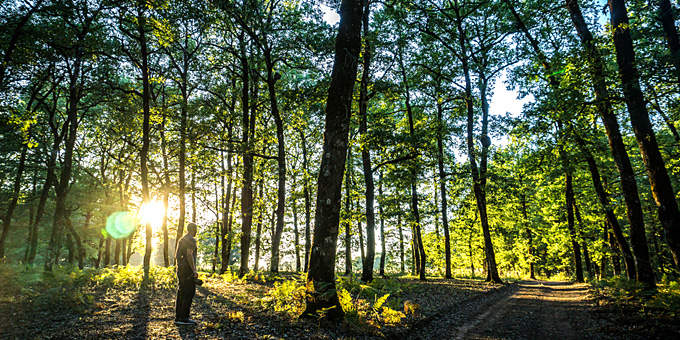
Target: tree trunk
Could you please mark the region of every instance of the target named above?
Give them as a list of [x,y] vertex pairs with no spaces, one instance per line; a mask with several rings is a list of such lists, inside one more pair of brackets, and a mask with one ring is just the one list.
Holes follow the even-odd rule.
[[326,108],[326,116],[321,166],[319,171],[314,233],[309,266],[305,315],[313,315],[318,311],[328,308],[325,316],[330,319],[342,319],[343,313],[335,289],[335,277],[334,273],[340,210],[341,189],[348,146],[348,138],[351,114],[352,95],[357,72],[357,63],[361,46],[362,0],[343,0],[340,6],[340,20],[335,49],[335,57]]
[[[362,268],[366,257],[365,252],[364,236],[363,233],[362,224],[361,220],[358,220],[357,227],[357,229],[359,233],[358,238],[359,236],[359,243],[362,266]],[[361,208],[359,200],[357,199],[356,205],[358,210]]]
[[370,1],[364,1],[363,22],[363,26],[364,46],[362,55],[363,57],[363,68],[360,86],[359,113],[360,124],[359,128],[361,136],[364,142],[361,149],[363,170],[365,183],[366,225],[366,256],[363,260],[362,265],[362,273],[361,280],[367,283],[373,281],[373,272],[375,253],[375,213],[374,208],[375,194],[373,174],[370,155],[370,143],[368,143],[368,131],[367,127],[368,113],[368,89],[370,74],[371,50],[369,31]]
[[437,141],[437,158],[439,174],[439,179],[441,200],[442,220],[442,224],[444,232],[445,246],[445,278],[449,279],[452,278],[451,267],[450,233],[449,232],[447,211],[448,209],[447,204],[446,179],[446,174],[444,164],[443,137],[444,132],[443,111],[442,103],[438,100],[437,105],[438,128]]
[[[655,134],[650,121],[644,97],[640,85],[631,35],[627,11],[624,0],[609,0],[609,7],[611,15],[611,24],[613,28],[613,37],[622,89],[633,128],[647,172],[651,190],[657,206],[659,219],[666,230],[667,240],[673,255],[676,269],[680,269],[680,212],[665,164],[658,147]],[[630,236],[632,242],[646,242],[643,228]]]
[[303,158],[302,168],[304,173],[303,180],[303,194],[305,202],[305,238],[304,271],[307,272],[309,263],[309,255],[311,244],[311,231],[310,226],[311,220],[311,200],[308,187],[308,181],[307,179],[309,174],[307,156],[306,139],[303,131],[300,130]]
[[573,209],[574,205],[574,196],[572,184],[572,175],[568,169],[565,175],[565,192],[567,212],[567,222],[572,245],[576,270],[576,282],[584,282],[584,279],[582,265],[580,250],[580,246],[577,240],[574,223],[574,213]]
[[677,79],[680,82],[680,40],[677,29],[675,25],[675,20],[671,4],[669,0],[658,0],[659,6],[657,19],[661,22],[671,56],[671,60],[674,66]]
[[166,123],[166,115],[163,115],[162,122],[160,130],[162,155],[163,159],[163,173],[164,177],[163,190],[163,204],[164,210],[161,227],[163,236],[163,254],[164,266],[169,267],[170,263],[169,250],[168,219],[169,198],[171,185],[170,180],[169,168],[167,150],[167,143],[165,135]]
[[[573,134],[581,151],[588,164],[588,166],[596,193],[600,204],[604,211],[607,220],[612,229],[623,255],[624,261],[629,279],[635,280],[638,276],[637,274],[636,263],[627,241],[624,236],[621,228],[609,200],[609,197],[602,184],[600,175],[596,161],[586,146],[584,140],[577,134]],[[639,214],[633,214],[633,218],[642,218],[641,209]],[[631,207],[627,211],[634,211],[634,204],[637,202],[631,202]],[[637,189],[635,185],[635,191],[637,197]],[[639,208],[639,200],[637,204]],[[629,212],[629,220],[631,214]]]
[[229,265],[230,265],[233,237],[234,236],[233,229],[233,218],[235,208],[236,196],[236,192],[237,188],[234,184],[233,190],[231,196],[232,198],[229,211],[229,218],[227,232],[227,260]]
[[242,99],[242,106],[243,112],[242,127],[243,139],[242,137],[243,153],[243,179],[241,193],[241,216],[242,220],[241,251],[241,261],[239,271],[239,276],[243,277],[248,271],[249,250],[251,241],[253,205],[253,194],[252,190],[253,170],[253,156],[251,151],[250,132],[251,121],[255,121],[255,115],[250,116],[249,111],[250,107],[249,102],[249,78],[250,70],[248,60],[246,54],[245,38],[242,34],[239,38],[240,42],[241,56],[240,55],[243,82]]
[[399,240],[400,260],[400,273],[405,273],[405,260],[404,241],[404,237],[403,232],[401,214],[397,215],[397,224],[399,236]]
[[[231,202],[231,194],[233,182],[232,177],[232,154],[228,152],[227,159],[227,168],[225,174],[224,165],[225,156],[221,153],[222,181],[222,198],[223,202],[222,207],[222,220],[221,237],[222,241],[220,274],[224,274],[229,266],[231,246],[231,232],[230,217],[231,219],[230,213],[233,206]],[[233,138],[233,129],[231,124],[228,124],[227,131],[228,129],[227,137],[229,141]],[[225,188],[225,175],[228,176],[228,181],[226,189]]]
[[[293,219],[294,235],[294,246],[295,256],[296,272],[300,272],[302,269],[301,259],[300,252],[300,236],[298,226],[298,218],[297,203],[295,199],[291,202],[292,208]],[[295,180],[295,176],[293,179],[293,189],[296,185]]]
[[23,175],[28,148],[28,144],[23,144],[21,151],[20,158],[14,183],[11,199],[4,218],[3,221],[3,227],[2,232],[0,235],[0,260],[3,260],[5,256],[5,241],[8,235],[11,223],[13,213],[17,205],[19,196],[21,189],[21,183]]
[[65,225],[69,233],[73,238],[75,242],[75,246],[77,253],[76,255],[78,263],[78,267],[81,271],[84,268],[85,252],[80,235],[77,232],[73,226],[70,216],[70,212],[67,212],[65,219]]
[[[218,189],[218,184],[216,180],[215,185],[215,222],[215,241],[213,258],[212,265],[212,272],[216,273],[217,267],[220,257],[221,242],[223,244],[223,238],[221,237],[222,231],[221,233],[220,210],[221,203],[220,200],[220,192]],[[222,190],[224,189],[224,181],[222,175]],[[222,192],[222,200],[224,197],[223,190]]]
[[78,106],[81,96],[81,89],[78,83],[81,76],[81,66],[84,56],[83,47],[78,45],[75,47],[75,57],[73,67],[69,75],[69,101],[67,117],[63,129],[68,131],[64,147],[64,154],[60,178],[55,188],[56,194],[55,211],[52,230],[47,255],[45,261],[45,271],[51,271],[54,263],[57,263],[59,254],[61,247],[60,242],[62,235],[62,230],[66,225],[66,201],[69,185],[71,178],[75,145],[77,137],[77,130],[79,122],[78,117]]
[[[151,99],[150,86],[150,79],[148,61],[149,54],[146,37],[146,19],[143,8],[138,8],[138,26],[139,40],[141,51],[141,66],[143,89],[142,95],[143,107],[143,122],[142,147],[140,153],[141,173],[142,195],[142,204],[149,204],[150,200],[148,177],[148,154],[150,142],[150,103]],[[145,224],[145,252],[143,262],[144,274],[144,278],[147,279],[149,275],[151,255],[152,251],[152,228],[149,222]],[[180,160],[183,153],[181,149],[180,154]]]
[[383,174],[381,170],[380,175],[378,192],[379,190],[379,203],[380,225],[381,248],[380,271],[380,275],[385,278],[385,264],[387,251],[386,246],[386,237],[384,225],[384,220],[383,199],[382,201],[383,195],[382,187],[383,181]]
[[[426,256],[422,239],[419,208],[418,203],[417,181],[418,177],[417,166],[413,161],[410,165],[411,197],[411,208],[413,216],[413,223],[412,227],[413,231],[414,247],[414,257],[417,262],[416,266],[420,280],[426,280]],[[403,82],[405,87],[405,104],[407,112],[409,127],[409,134],[413,139],[415,132],[414,122],[412,108],[410,102],[410,91],[403,62],[403,58],[402,51],[399,51],[398,59]],[[412,141],[411,150],[415,153],[417,146],[415,141]]]
[[651,286],[655,285],[645,238],[640,239],[639,235],[644,235],[644,220],[638,192],[634,169],[632,168],[616,117],[613,110],[609,92],[607,88],[604,65],[604,61],[586,24],[576,0],[567,0],[567,6],[574,26],[586,51],[589,61],[597,107],[607,134],[610,149],[621,179],[621,187],[631,228],[631,242],[637,263],[636,267],[628,246],[612,208],[609,204],[609,200],[603,189],[598,189],[599,175],[596,165],[592,156],[588,157],[587,149],[579,136],[575,135],[578,143],[586,157],[600,203],[605,211],[606,216],[622,251],[629,278],[634,278]]
[[273,273],[278,273],[279,269],[280,247],[280,243],[284,226],[286,185],[286,164],[284,134],[284,125],[280,115],[276,96],[275,85],[277,78],[273,72],[274,64],[271,58],[270,51],[267,47],[264,52],[265,61],[267,68],[267,81],[272,115],[275,121],[278,146],[277,150],[278,176],[278,183],[276,217],[276,226],[272,241],[271,251],[272,255],[270,270]]
[[348,158],[347,163],[348,164],[346,172],[345,185],[346,190],[345,199],[345,275],[350,275],[352,271],[351,232],[351,218],[352,214],[351,197],[351,170],[352,168],[351,147],[349,147],[347,157]]
[[266,211],[267,205],[264,201],[264,187],[263,182],[260,182],[259,189],[259,194],[257,191],[253,200],[256,201],[259,199],[263,202],[259,210],[259,214],[257,222],[255,240],[255,261],[254,270],[256,273],[259,269],[259,265],[261,244],[261,238],[262,228],[264,217],[264,212]]
[[578,207],[574,198],[572,202],[575,215],[578,226],[578,235],[582,242],[584,260],[589,277],[593,275],[590,257],[587,245],[587,240],[583,232],[584,227]]
[[526,196],[522,192],[521,196],[522,212],[525,225],[525,229],[527,234],[528,246],[529,264],[530,274],[530,278],[535,280],[534,260],[533,258],[534,254],[533,243],[532,245],[533,239],[531,229],[529,228],[530,222],[528,217]]

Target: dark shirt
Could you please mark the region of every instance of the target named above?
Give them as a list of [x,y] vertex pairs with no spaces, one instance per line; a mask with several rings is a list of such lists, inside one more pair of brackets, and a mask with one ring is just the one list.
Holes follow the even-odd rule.
[[177,246],[177,250],[175,254],[176,262],[177,266],[177,270],[187,270],[191,271],[187,257],[186,259],[187,250],[191,248],[193,255],[194,265],[196,265],[197,257],[197,248],[195,238],[189,234],[185,234],[179,241]]

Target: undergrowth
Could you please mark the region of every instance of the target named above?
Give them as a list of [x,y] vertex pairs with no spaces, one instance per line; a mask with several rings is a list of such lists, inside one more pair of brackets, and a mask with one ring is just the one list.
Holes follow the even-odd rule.
[[680,317],[680,281],[664,279],[658,283],[656,291],[647,289],[643,284],[629,280],[620,276],[616,276],[608,279],[593,282],[593,286],[596,295],[612,299],[616,304],[631,304],[640,307],[639,311],[643,313],[655,310],[663,312],[675,317]]
[[[410,289],[410,284],[391,279],[376,278],[370,283],[365,283],[352,276],[346,277],[339,277],[336,282],[336,292],[345,315],[346,322],[356,330],[361,332],[379,334],[381,326],[399,324],[406,315],[403,311],[410,301],[402,302],[401,295]],[[287,279],[276,280],[273,287],[262,302],[264,306],[291,318],[299,317],[305,309],[305,295],[307,288],[307,282],[306,273]],[[411,313],[415,309],[411,308]]]

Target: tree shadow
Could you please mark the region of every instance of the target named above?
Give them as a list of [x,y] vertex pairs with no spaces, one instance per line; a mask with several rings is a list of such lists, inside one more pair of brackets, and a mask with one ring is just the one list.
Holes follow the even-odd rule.
[[148,330],[151,307],[149,301],[152,290],[147,283],[142,283],[133,304],[133,318],[131,322],[133,326],[122,337],[126,339],[146,339],[148,336]]

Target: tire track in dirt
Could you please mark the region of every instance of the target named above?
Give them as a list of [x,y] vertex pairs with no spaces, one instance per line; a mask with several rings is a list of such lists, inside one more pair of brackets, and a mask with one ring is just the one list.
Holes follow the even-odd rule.
[[451,309],[421,329],[415,330],[409,335],[409,339],[454,339],[458,340],[469,339],[514,339],[518,340],[559,339],[595,339],[597,326],[589,311],[590,307],[587,299],[588,289],[586,285],[572,284],[567,282],[525,281],[513,285],[503,292],[477,299]]

